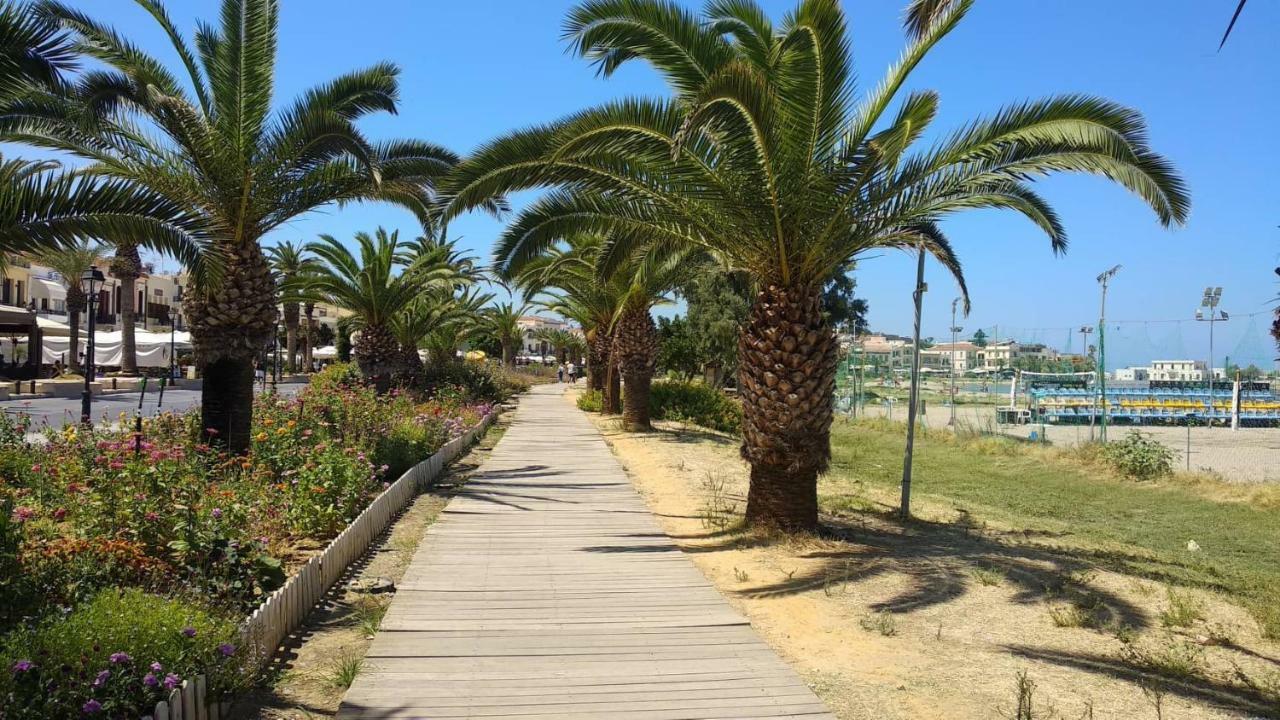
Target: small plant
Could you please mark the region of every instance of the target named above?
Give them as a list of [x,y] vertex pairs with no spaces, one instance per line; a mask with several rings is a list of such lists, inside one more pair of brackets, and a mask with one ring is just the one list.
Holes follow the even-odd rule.
[[750,578],[748,573],[744,570],[734,567],[734,575],[735,579],[739,582],[747,582]]
[[1129,645],[1136,641],[1137,637],[1137,631],[1131,625],[1125,624],[1119,624],[1113,628],[1113,633],[1116,639],[1123,644]]
[[581,410],[588,412],[601,412],[603,407],[603,393],[598,390],[589,390],[579,395],[576,401],[577,407]]
[[971,569],[970,574],[978,583],[984,586],[1000,586],[1005,579],[1005,574],[999,568],[978,566]]
[[1050,606],[1049,614],[1054,626],[1072,628],[1091,627],[1094,623],[1092,616],[1088,611],[1074,604]]
[[865,616],[860,619],[860,624],[863,629],[872,632],[876,632],[885,637],[891,637],[897,635],[896,620],[891,614],[884,612],[878,612],[871,615]]
[[1015,692],[1015,707],[1013,711],[1001,711],[1001,715],[1009,720],[1048,720],[1055,717],[1056,713],[1052,707],[1042,710],[1036,710],[1034,696],[1036,684],[1025,671],[1018,671],[1016,675]]
[[333,688],[343,690],[349,689],[362,669],[364,660],[362,656],[352,653],[348,653],[334,660],[324,678],[325,684]]
[[737,522],[737,503],[730,499],[726,490],[727,482],[724,476],[708,471],[701,485],[705,495],[699,514],[702,524],[705,529],[723,532]]
[[1183,628],[1188,627],[1203,617],[1203,605],[1188,592],[1167,588],[1166,593],[1168,606],[1160,612],[1160,619],[1163,626],[1171,628]]
[[1176,453],[1150,435],[1133,430],[1123,440],[1105,445],[1101,450],[1103,459],[1117,471],[1126,476],[1136,480],[1150,480],[1169,475],[1173,470]]
[[1163,720],[1163,706],[1165,690],[1161,684],[1157,682],[1143,683],[1140,685],[1144,696],[1153,707],[1156,716],[1156,720]]
[[387,604],[371,596],[362,596],[353,603],[351,610],[351,616],[353,623],[360,629],[360,633],[366,637],[373,637],[377,632],[387,609]]
[[1126,645],[1122,650],[1122,657],[1129,663],[1169,678],[1184,680],[1191,680],[1202,676],[1204,671],[1203,649],[1197,645],[1168,636],[1163,643],[1155,645],[1142,645],[1134,644]]

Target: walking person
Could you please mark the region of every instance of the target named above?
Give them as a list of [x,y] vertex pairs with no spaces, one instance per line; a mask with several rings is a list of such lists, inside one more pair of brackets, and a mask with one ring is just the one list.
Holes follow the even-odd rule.
[[558,382],[563,383],[565,382],[566,372],[566,367],[564,363],[562,363],[557,367],[557,372]]
[[569,384],[576,384],[576,379],[577,369],[575,364],[570,361],[567,365],[567,372],[569,379]]

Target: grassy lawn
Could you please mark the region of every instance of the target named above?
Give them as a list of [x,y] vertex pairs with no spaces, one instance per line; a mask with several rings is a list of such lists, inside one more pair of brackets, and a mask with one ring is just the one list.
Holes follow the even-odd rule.
[[[931,519],[989,524],[1072,552],[1089,564],[1171,584],[1219,590],[1250,610],[1271,638],[1280,637],[1280,494],[1274,488],[1258,489],[1179,477],[1144,484],[1123,479],[1054,449],[1024,445],[1016,440],[990,437],[958,438],[947,431],[917,433],[913,488],[916,505]],[[838,422],[833,428],[832,468],[821,487],[823,510],[840,513],[887,509],[896,505],[905,441],[903,424],[870,420],[851,423]],[[1187,548],[1192,539],[1201,548],[1196,552]]]

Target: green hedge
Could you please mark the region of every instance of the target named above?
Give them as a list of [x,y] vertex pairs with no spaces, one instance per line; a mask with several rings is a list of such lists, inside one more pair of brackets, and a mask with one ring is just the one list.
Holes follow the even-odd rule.
[[742,409],[740,403],[716,389],[700,383],[668,381],[655,383],[651,390],[651,409],[653,418],[688,422],[726,433],[740,433],[742,424]]

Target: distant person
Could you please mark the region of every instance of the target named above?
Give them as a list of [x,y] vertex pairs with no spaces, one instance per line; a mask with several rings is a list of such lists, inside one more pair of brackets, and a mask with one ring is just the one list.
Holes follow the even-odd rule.
[[569,384],[576,384],[577,368],[575,364],[570,361],[567,365],[567,373],[569,380]]
[[557,374],[558,382],[564,383],[566,378],[566,365],[562,362],[557,369]]

